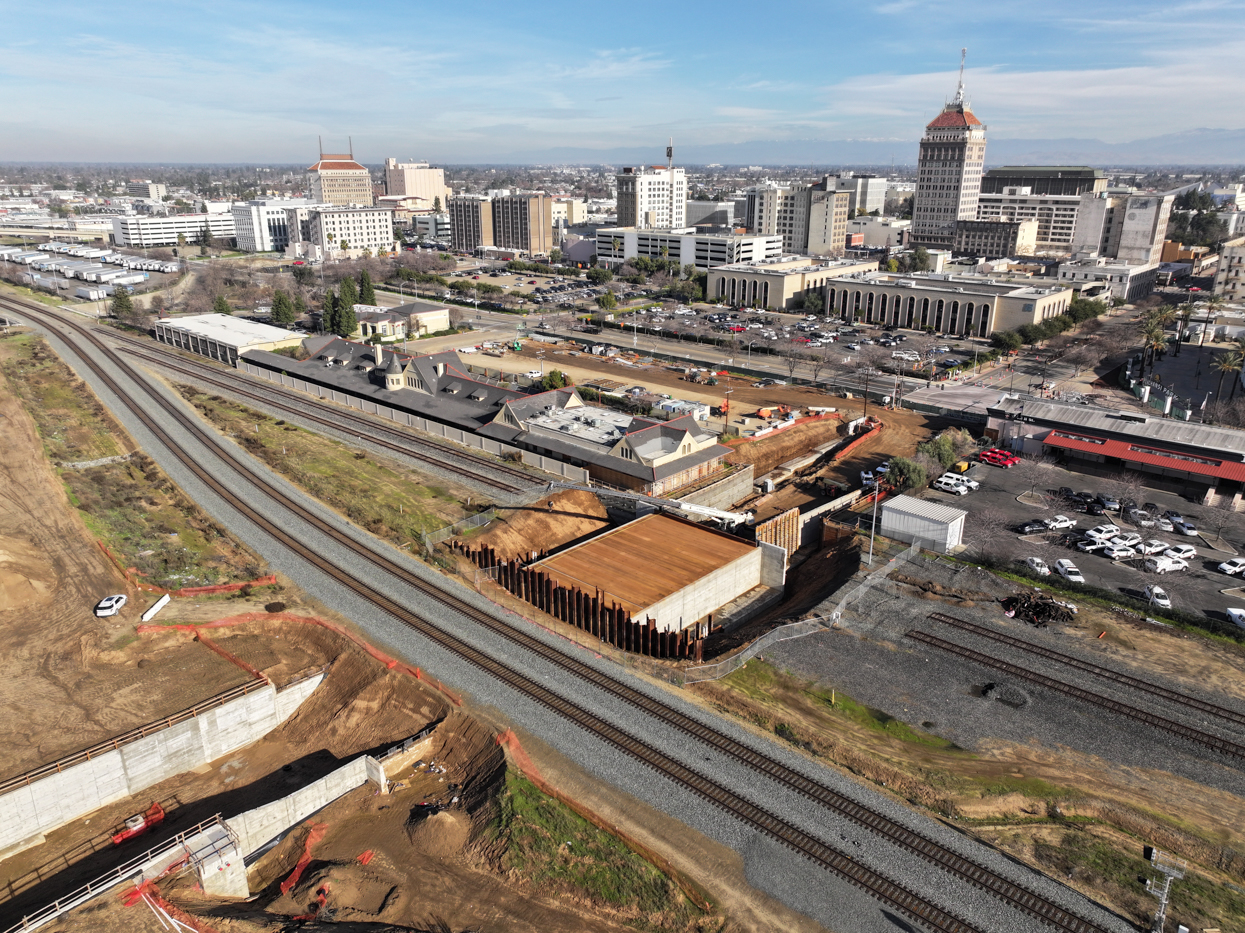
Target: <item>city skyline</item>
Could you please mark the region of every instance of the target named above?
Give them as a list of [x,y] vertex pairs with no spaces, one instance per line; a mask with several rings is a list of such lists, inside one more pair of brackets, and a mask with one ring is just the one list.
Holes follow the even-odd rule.
[[[311,164],[319,135],[329,150],[344,149],[349,135],[359,158],[373,164],[389,155],[445,162],[504,162],[565,149],[604,153],[674,134],[676,149],[715,151],[754,141],[772,143],[777,156],[800,141],[847,140],[893,149],[900,162],[911,163],[922,128],[955,92],[960,47],[968,46],[967,96],[997,141],[1097,139],[1109,146],[1203,128],[1245,130],[1245,115],[1222,104],[1245,92],[1245,76],[1228,66],[1245,52],[1245,41],[1235,37],[1245,6],[1234,0],[1208,0],[1177,5],[1104,3],[1090,11],[1069,2],[965,3],[948,12],[914,0],[895,0],[868,9],[786,0],[761,15],[733,1],[709,9],[634,3],[625,9],[588,8],[569,20],[562,9],[378,4],[359,12],[318,2],[244,7],[231,2],[167,15],[168,8],[140,2],[105,9],[64,2],[8,10],[9,29],[0,41],[0,91],[12,104],[0,119],[0,161],[258,162]],[[804,38],[824,22],[825,45]],[[46,37],[47,21],[66,26],[53,40]]]

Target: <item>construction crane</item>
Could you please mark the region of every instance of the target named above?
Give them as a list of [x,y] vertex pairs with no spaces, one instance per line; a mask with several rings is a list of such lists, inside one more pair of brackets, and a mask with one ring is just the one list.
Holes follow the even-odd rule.
[[743,524],[750,524],[755,516],[751,512],[732,512],[689,503],[679,500],[656,497],[613,489],[553,481],[548,484],[547,490],[551,492],[558,490],[571,490],[591,492],[595,494],[621,498],[637,502],[643,502],[651,505],[658,509],[674,508],[690,514],[705,516],[721,523],[725,526],[733,528]]

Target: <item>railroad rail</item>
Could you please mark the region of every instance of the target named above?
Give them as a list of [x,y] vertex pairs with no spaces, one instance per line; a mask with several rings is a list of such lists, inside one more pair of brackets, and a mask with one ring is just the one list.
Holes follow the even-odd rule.
[[1045,675],[1030,671],[1006,661],[917,630],[910,630],[906,636],[927,645],[1000,671],[1094,705],[1236,758],[1245,759],[1245,746],[1198,729],[1137,708],[1102,695]]
[[[145,389],[153,400],[205,444],[217,451],[245,480],[324,533],[405,584],[416,587],[431,598],[600,689],[743,762],[877,834],[1019,910],[1054,927],[1076,933],[1093,933],[1103,928],[913,830],[854,801],[588,665],[560,653],[529,634],[513,628],[422,579],[384,556],[363,549],[345,534],[248,471],[236,455],[164,397]],[[538,684],[338,570],[274,522],[248,508],[246,512],[261,528],[333,579],[443,647],[680,784],[915,919],[939,929],[969,930],[970,926],[888,879],[753,805],[615,727],[596,718]],[[195,462],[99,364],[93,354],[81,355],[84,361],[124,403],[208,487],[230,503],[239,502],[235,495]],[[145,387],[124,362],[83,327],[43,308],[18,307],[25,312],[37,311],[78,332]]]
[[[275,383],[262,392],[249,380],[153,347],[132,338],[109,334],[110,339],[127,344],[125,352],[142,360],[172,371],[329,429],[359,435],[359,425],[345,425],[329,416],[341,417],[342,411],[301,393],[292,393]],[[543,484],[539,479],[524,472],[450,446],[437,443],[411,433],[398,430],[382,423],[367,422],[367,441],[394,453],[427,463],[509,494],[526,492],[541,488]],[[482,469],[503,478],[499,479],[481,474]],[[377,436],[378,432],[387,436],[390,441]]]
[[1183,705],[1215,717],[1245,725],[1245,714],[1142,679],[1125,674],[1043,646],[938,612],[928,614],[930,619],[994,641],[1056,662],[1133,689],[1148,693],[1160,698]]

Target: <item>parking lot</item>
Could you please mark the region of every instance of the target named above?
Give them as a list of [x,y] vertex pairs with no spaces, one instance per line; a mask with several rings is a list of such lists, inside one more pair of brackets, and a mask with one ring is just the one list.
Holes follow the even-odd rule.
[[[1071,558],[1084,575],[1086,583],[1142,599],[1146,585],[1158,583],[1169,593],[1174,607],[1227,622],[1226,607],[1245,607],[1245,595],[1228,595],[1220,591],[1245,585],[1245,579],[1220,572],[1216,567],[1245,550],[1245,521],[1234,515],[1223,525],[1223,541],[1214,539],[1215,528],[1200,521],[1203,510],[1174,494],[1144,487],[1131,494],[1139,503],[1152,502],[1163,510],[1173,510],[1192,520],[1203,532],[1195,536],[1135,526],[1116,510],[1097,516],[1070,510],[1049,493],[1066,486],[1077,492],[1111,492],[1112,481],[1052,466],[1041,471],[1035,484],[1022,467],[1007,469],[976,462],[966,475],[980,483],[980,489],[961,496],[930,488],[922,497],[968,511],[964,535],[968,558],[984,552],[1021,563],[1036,555],[1052,567],[1059,558]],[[1135,533],[1145,541],[1157,539],[1175,546],[1192,545],[1197,551],[1187,570],[1157,574],[1144,571],[1144,556],[1114,562],[1099,551],[1087,554],[1075,548],[1074,537],[1103,524],[1117,525],[1124,534]],[[1049,520],[1060,513],[1076,522],[1075,528],[1023,536],[1014,530],[1024,522]],[[1210,546],[1205,536],[1232,549],[1223,551]],[[1029,496],[1031,485],[1037,496]]]

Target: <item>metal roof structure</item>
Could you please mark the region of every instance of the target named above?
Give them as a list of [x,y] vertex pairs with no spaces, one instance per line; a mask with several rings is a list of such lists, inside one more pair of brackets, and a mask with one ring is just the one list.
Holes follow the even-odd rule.
[[159,322],[163,327],[180,329],[199,337],[211,339],[221,344],[241,349],[260,344],[266,344],[293,339],[302,335],[283,328],[215,313],[163,319]]
[[962,519],[968,514],[966,511],[931,501],[900,494],[884,499],[881,504],[883,509],[938,522],[950,524]]

